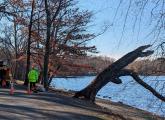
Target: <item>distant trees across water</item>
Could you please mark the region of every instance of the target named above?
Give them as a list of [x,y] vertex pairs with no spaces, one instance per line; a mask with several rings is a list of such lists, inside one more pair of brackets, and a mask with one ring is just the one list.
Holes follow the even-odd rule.
[[129,68],[133,70],[141,75],[165,75],[165,58],[156,58],[158,59],[148,60],[150,59],[140,60],[136,61],[130,64],[128,67]]
[[[69,58],[65,61],[68,61],[63,65],[59,71],[59,75],[95,75],[99,73],[109,65],[110,65],[116,60],[113,58],[102,56],[85,56],[83,57],[74,58]],[[138,60],[128,65],[127,68],[133,70],[139,74],[142,75],[165,75],[165,58],[159,58],[155,59],[151,59],[153,60],[145,59]],[[73,64],[70,64],[71,63]]]

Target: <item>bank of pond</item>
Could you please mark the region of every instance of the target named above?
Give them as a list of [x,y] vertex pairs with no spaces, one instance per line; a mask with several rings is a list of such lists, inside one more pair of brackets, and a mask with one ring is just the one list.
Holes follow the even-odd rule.
[[[160,115],[165,115],[165,103],[158,99],[154,96],[147,90],[133,80],[133,78],[129,77],[125,76],[127,77],[121,77],[123,83],[118,85],[110,82],[105,86],[98,92],[97,97],[100,98],[113,101],[115,102],[119,102],[141,109],[146,110],[153,113]],[[74,91],[78,91],[86,87],[95,77],[95,76],[71,76],[67,77],[57,77],[53,78],[53,80],[51,84],[51,87],[58,89],[62,89],[66,91],[70,91],[68,90]],[[165,91],[164,84],[161,83],[165,83],[165,76],[141,76],[142,79],[157,90],[157,91],[161,92]],[[161,93],[164,94],[165,96],[165,93]]]

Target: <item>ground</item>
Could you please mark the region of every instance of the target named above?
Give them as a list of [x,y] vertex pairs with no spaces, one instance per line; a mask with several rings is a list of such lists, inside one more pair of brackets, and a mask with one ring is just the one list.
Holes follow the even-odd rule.
[[32,120],[65,120],[127,120],[131,119],[138,120],[162,120],[164,119],[157,116],[152,115],[151,113],[136,109],[120,103],[115,103],[102,100],[98,99],[95,104],[91,103],[87,101],[74,98],[72,98],[72,94],[55,90],[52,90],[48,92],[33,93],[30,95],[27,94],[26,87],[20,86],[21,85],[17,86],[15,91],[13,95],[9,95],[9,89],[4,89],[0,88],[0,119],[13,120],[13,119],[20,120],[27,120],[25,119]]

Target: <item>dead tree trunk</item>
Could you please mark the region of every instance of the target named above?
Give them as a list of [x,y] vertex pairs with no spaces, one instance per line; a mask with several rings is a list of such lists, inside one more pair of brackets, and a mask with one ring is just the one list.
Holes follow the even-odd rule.
[[118,84],[122,83],[123,82],[119,79],[119,75],[118,73],[125,67],[129,64],[133,62],[136,59],[140,57],[145,57],[150,55],[153,54],[153,51],[148,51],[144,52],[142,51],[146,49],[151,46],[150,45],[147,45],[139,47],[138,48],[131,52],[127,54],[109,66],[105,69],[99,74],[98,75],[87,87],[80,91],[76,93],[74,97],[78,98],[80,97],[84,97],[84,98],[93,102],[95,101],[95,97],[98,91],[103,87],[109,82],[112,82]]

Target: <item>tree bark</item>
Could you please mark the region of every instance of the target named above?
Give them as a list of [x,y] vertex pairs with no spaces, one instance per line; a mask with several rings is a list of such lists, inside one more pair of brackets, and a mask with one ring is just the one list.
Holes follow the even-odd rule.
[[28,85],[28,73],[30,69],[30,57],[31,53],[30,52],[31,38],[31,32],[33,20],[33,14],[34,8],[35,0],[33,0],[32,3],[32,7],[30,21],[29,28],[29,32],[27,44],[28,44],[27,47],[27,56],[26,67],[26,71],[24,85]]
[[18,50],[17,37],[17,30],[16,21],[14,17],[14,37],[15,51],[15,57],[16,61],[15,62],[14,75],[14,79],[18,79],[18,75],[17,77],[18,73],[18,65],[16,64],[18,64],[17,60],[18,56]]
[[53,22],[59,13],[61,6],[62,0],[59,1],[59,5],[52,19],[51,18],[51,14],[49,9],[48,2],[49,1],[45,0],[45,9],[46,13],[47,25],[47,35],[45,47],[44,63],[44,70],[43,75],[44,83],[44,87],[46,90],[47,92],[48,88],[48,65],[49,61],[50,47],[50,43],[51,31],[51,27]]
[[153,51],[150,51],[142,52],[146,49],[150,47],[150,45],[146,45],[144,46],[138,47],[138,48],[131,52],[127,54],[109,66],[105,69],[99,74],[98,75],[87,87],[80,91],[76,93],[75,93],[74,97],[78,98],[83,97],[85,99],[89,100],[93,102],[95,101],[95,97],[98,91],[103,87],[109,82],[112,82],[117,84],[121,84],[123,82],[119,79],[118,74],[124,67],[125,67],[129,64],[133,62],[135,60],[140,57],[145,57],[150,55],[153,54]]
[[50,45],[50,39],[51,25],[51,19],[50,12],[48,8],[48,5],[47,0],[45,0],[45,8],[46,12],[47,26],[47,34],[45,48],[44,63],[44,70],[43,75],[44,83],[44,87],[47,91],[48,89],[48,67],[49,59]]
[[153,88],[142,80],[141,79],[138,75],[138,74],[131,70],[123,69],[125,70],[121,70],[118,74],[118,77],[123,76],[128,76],[129,75],[130,76],[139,84],[149,91],[155,96],[159,99],[165,102],[165,97],[163,96],[159,93]]

